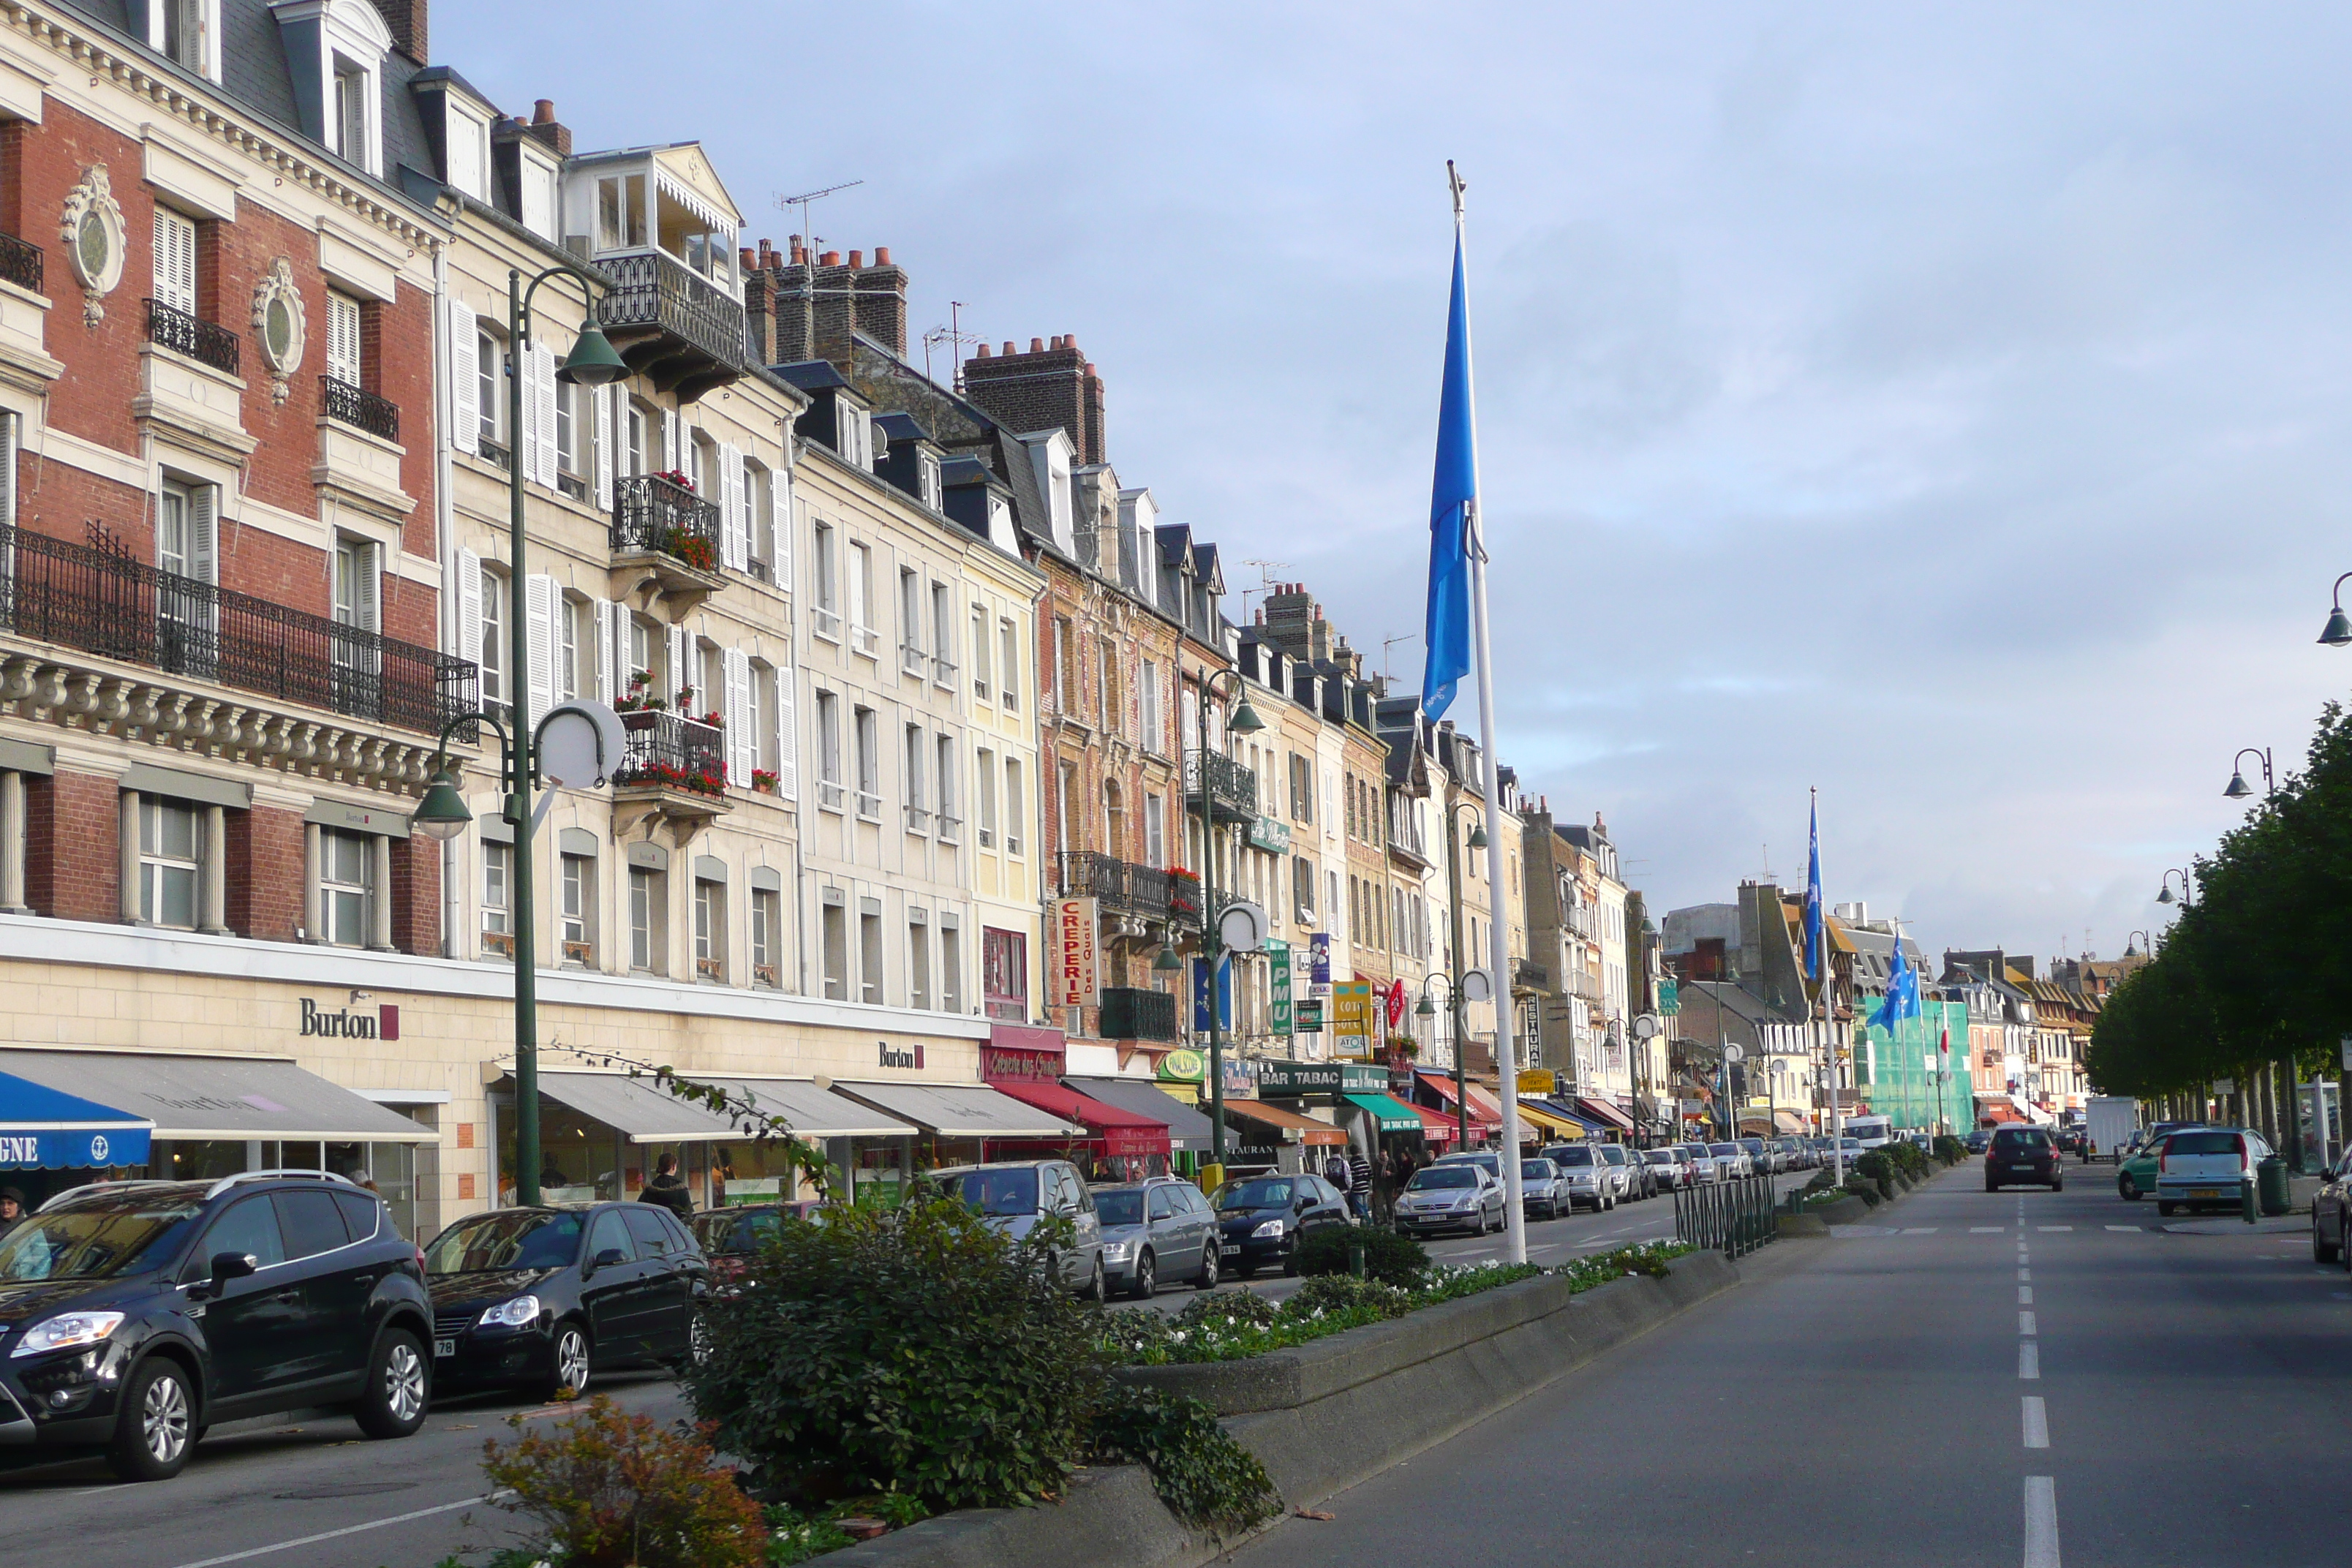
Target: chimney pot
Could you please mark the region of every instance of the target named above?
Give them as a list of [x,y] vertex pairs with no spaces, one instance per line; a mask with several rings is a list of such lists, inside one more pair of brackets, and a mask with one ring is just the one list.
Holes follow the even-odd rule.
[[765,270],[770,267],[772,257],[771,243],[767,238],[761,238],[757,245],[757,269]]
[[[1087,362],[1085,366],[1085,373],[1089,376],[1093,376],[1097,374],[1096,367],[1093,362]],[[1075,344],[1070,345],[1075,349]]]
[[991,349],[988,343],[982,342],[978,344],[975,357],[983,359],[991,357]]
[[875,251],[875,266],[879,267],[887,267],[891,265],[890,253],[888,247],[877,247]]
[[1062,346],[1072,352],[1076,352],[1078,347],[1074,334],[1066,334],[1062,341]]
[[818,261],[820,265],[827,267],[837,266],[841,260],[841,254],[836,251],[829,251],[819,254]]
[[1013,356],[1016,352],[1016,347],[1013,340],[1005,340],[1003,344],[1002,353],[1004,356]]
[[532,123],[544,125],[556,123],[555,106],[553,100],[546,99],[536,100]]
[[861,268],[864,264],[862,250],[853,249],[848,254],[848,265],[853,268]]
[[803,265],[805,261],[805,251],[799,236],[793,236],[790,241],[790,263],[794,266]]
[[740,264],[746,271],[757,269],[762,258],[764,247],[761,253],[756,253],[751,247],[740,247]]
[[1044,352],[1045,347],[1043,340],[1036,337],[1032,337],[1030,352],[1034,353]]

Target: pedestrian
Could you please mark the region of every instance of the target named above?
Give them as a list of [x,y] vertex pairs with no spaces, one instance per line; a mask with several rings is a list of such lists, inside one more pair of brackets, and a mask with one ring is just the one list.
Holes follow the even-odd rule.
[[665,1152],[658,1157],[656,1176],[640,1193],[637,1201],[667,1208],[684,1223],[690,1223],[694,1214],[692,1198],[685,1182],[677,1175],[678,1161],[676,1153]]
[[12,1186],[0,1189],[0,1238],[4,1238],[27,1218],[26,1200],[21,1189]]
[[1352,1177],[1347,1161],[1335,1151],[1325,1160],[1321,1173],[1325,1180],[1337,1190],[1344,1194],[1352,1190]]
[[1372,1180],[1371,1164],[1360,1147],[1349,1144],[1350,1152],[1347,1163],[1349,1176],[1347,1189],[1351,1207],[1360,1220],[1370,1220]]

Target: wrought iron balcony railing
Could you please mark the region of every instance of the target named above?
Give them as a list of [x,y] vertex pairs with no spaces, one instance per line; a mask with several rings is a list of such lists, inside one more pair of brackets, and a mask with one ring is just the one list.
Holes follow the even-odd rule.
[[81,545],[0,524],[0,633],[47,642],[425,734],[435,734],[446,719],[478,710],[477,667],[467,660],[151,566],[105,541]]
[[236,333],[224,326],[205,321],[151,297],[146,300],[149,342],[190,357],[212,368],[231,375],[238,374],[241,343]]
[[1064,851],[1058,858],[1059,893],[1063,897],[1096,897],[1103,908],[1163,921],[1170,916],[1170,878],[1165,870],[1129,863],[1115,857],[1090,851]]
[[44,265],[43,252],[37,245],[13,235],[0,234],[0,279],[37,293],[43,289]]
[[1187,750],[1184,762],[1184,782],[1188,799],[1199,803],[1205,794],[1214,816],[1228,821],[1252,821],[1258,814],[1255,773],[1241,763],[1221,753]]
[[615,554],[664,553],[699,571],[715,573],[719,568],[720,536],[720,509],[670,480],[653,474],[616,479],[610,545]]
[[1106,987],[1100,993],[1099,1035],[1103,1039],[1130,1039],[1174,1043],[1179,1040],[1177,999],[1171,994],[1144,988]]
[[671,257],[654,249],[634,253],[596,257],[595,263],[613,281],[613,289],[597,302],[598,321],[618,341],[631,336],[629,329],[655,329],[681,342],[730,374],[741,374],[749,366],[746,311],[741,303]]
[[396,403],[331,375],[320,376],[323,409],[328,417],[395,444],[399,439],[400,410]]
[[720,729],[666,710],[638,710],[621,714],[628,742],[621,767],[613,779],[617,787],[666,788],[722,799],[726,790],[725,732]]

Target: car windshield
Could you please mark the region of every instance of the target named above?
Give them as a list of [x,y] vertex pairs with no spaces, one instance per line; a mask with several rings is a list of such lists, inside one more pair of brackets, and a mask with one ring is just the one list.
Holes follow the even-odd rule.
[[697,1215],[693,1223],[697,1239],[707,1254],[722,1255],[751,1253],[780,1235],[782,1216],[773,1210],[763,1210],[746,1213],[717,1212]]
[[1764,1149],[1764,1144],[1762,1140],[1756,1138],[1748,1138],[1740,1141],[1742,1146],[1752,1153],[1761,1153]]
[[977,1213],[986,1216],[1026,1215],[1037,1212],[1039,1185],[1037,1168],[1024,1166],[974,1170],[942,1177],[948,1191]]
[[143,1199],[129,1194],[119,1199],[83,1203],[31,1216],[0,1241],[0,1279],[26,1280],[113,1278],[163,1267],[173,1260],[203,1213],[201,1187]]
[[2174,1134],[2166,1147],[2165,1153],[2172,1157],[2193,1155],[2238,1155],[2241,1152],[2239,1133],[2220,1131],[2193,1131]]
[[1604,1159],[1613,1164],[1626,1164],[1626,1154],[1622,1146],[1612,1144],[1601,1145],[1600,1152]]
[[425,1270],[432,1275],[565,1268],[577,1261],[585,1224],[580,1213],[520,1210],[488,1214],[456,1223],[438,1236],[425,1250]]
[[1590,1147],[1570,1146],[1554,1152],[1549,1157],[1556,1164],[1572,1166],[1585,1166],[1592,1163],[1593,1156]]
[[1653,1149],[1645,1152],[1643,1157],[1646,1163],[1656,1164],[1672,1164],[1676,1156],[1673,1151],[1665,1149]]
[[1143,1223],[1145,1196],[1140,1190],[1097,1192],[1095,1199],[1099,1223],[1106,1226],[1139,1225]]
[[1268,1208],[1287,1205],[1293,1197],[1294,1184],[1287,1180],[1254,1179],[1229,1184],[1218,1192],[1215,1206],[1221,1210]]
[[1521,1166],[1522,1180],[1546,1181],[1553,1178],[1557,1173],[1556,1167],[1547,1159],[1523,1161]]
[[1737,1144],[1727,1142],[1709,1145],[1711,1154],[1735,1158],[1745,1152]]
[[1409,1190],[1456,1189],[1472,1187],[1477,1185],[1477,1172],[1466,1164],[1451,1165],[1433,1165],[1417,1172],[1406,1185]]
[[1994,1139],[1995,1145],[2006,1152],[2023,1152],[2046,1146],[2048,1139],[2046,1134],[2037,1130],[2002,1130]]

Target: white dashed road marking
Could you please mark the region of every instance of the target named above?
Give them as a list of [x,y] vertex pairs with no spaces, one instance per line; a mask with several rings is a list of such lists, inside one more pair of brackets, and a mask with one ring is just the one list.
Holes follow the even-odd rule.
[[2024,1479],[2024,1568],[2061,1568],[2053,1478],[2038,1476]]
[[2018,1301],[2021,1306],[2032,1305],[2032,1288],[2029,1285],[2020,1285],[2018,1289]]
[[2143,1227],[2137,1226],[2119,1225],[2107,1225],[2104,1228],[2110,1232],[2118,1232],[2137,1234],[2141,1232]]
[[2070,1225],[2045,1225],[2035,1227],[2040,1231],[2046,1233],[2054,1232],[2070,1232],[2074,1228]]
[[2019,1331],[2021,1336],[2031,1337],[2036,1335],[2035,1314],[2031,1311],[2020,1311],[2018,1315]]
[[1969,1228],[1970,1234],[2002,1234],[2006,1231],[2006,1226],[1972,1226]]
[[2040,1376],[2037,1342],[2031,1341],[2021,1342],[2019,1349],[2019,1376],[2021,1380],[2039,1380]]
[[2029,1449],[2046,1449],[2050,1447],[2045,1402],[2042,1396],[2023,1396],[2021,1403],[2022,1431],[2023,1446]]

